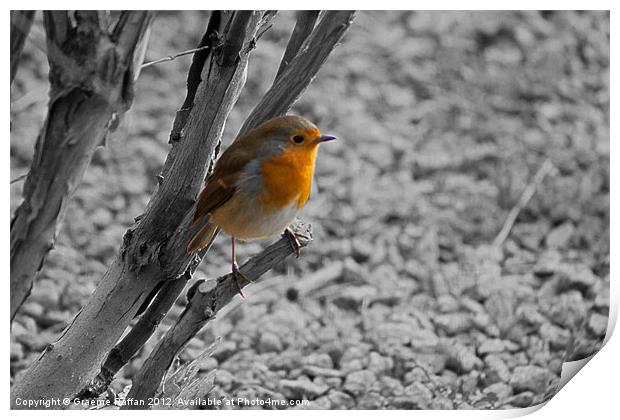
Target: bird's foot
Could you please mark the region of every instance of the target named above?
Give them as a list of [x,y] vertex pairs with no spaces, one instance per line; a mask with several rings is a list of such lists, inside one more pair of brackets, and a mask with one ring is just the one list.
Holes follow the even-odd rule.
[[301,257],[300,256],[301,245],[299,241],[299,238],[307,239],[311,239],[302,234],[297,234],[287,227],[284,231],[283,236],[287,237],[288,238],[292,248],[297,258]]
[[255,282],[246,275],[240,271],[238,266],[236,262],[235,261],[232,265],[232,274],[235,280],[239,293],[241,297],[245,298],[245,296],[242,291],[242,287],[239,281],[240,276],[246,283],[251,283]]

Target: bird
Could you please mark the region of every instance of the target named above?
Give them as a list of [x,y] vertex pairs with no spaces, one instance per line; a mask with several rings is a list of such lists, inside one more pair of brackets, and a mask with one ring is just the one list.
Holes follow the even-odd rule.
[[248,241],[263,239],[281,233],[290,238],[292,246],[298,258],[300,250],[299,239],[289,227],[309,199],[318,149],[322,143],[335,140],[334,136],[322,134],[315,124],[300,116],[286,115],[273,118],[237,138],[219,157],[211,174],[206,177],[203,187],[198,196],[193,217],[189,229],[202,226],[187,245],[186,251],[191,254],[209,246],[220,229],[231,237],[231,269],[242,297],[238,276],[249,282],[253,281],[240,271],[236,259],[235,240]]

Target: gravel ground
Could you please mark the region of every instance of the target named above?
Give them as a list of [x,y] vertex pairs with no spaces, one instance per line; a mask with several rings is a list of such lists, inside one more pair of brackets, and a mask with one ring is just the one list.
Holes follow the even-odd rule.
[[[315,242],[298,258],[276,268],[265,283],[253,286],[195,338],[180,355],[181,362],[195,358],[218,337],[223,337],[216,353],[201,366],[204,373],[218,369],[212,397],[308,399],[310,408],[338,409],[345,408],[453,409],[526,407],[548,400],[555,392],[563,362],[589,356],[599,348],[605,335],[609,306],[609,14],[601,12],[363,12],[292,112],[309,117],[340,140],[321,149],[313,195],[302,216],[314,226]],[[147,68],[140,77],[134,104],[120,128],[95,155],[31,295],[17,317],[11,332],[11,374],[14,379],[55,338],[91,293],[118,249],[123,232],[146,205],[168,150],[167,140],[174,113],[182,101],[189,56]],[[26,173],[46,108],[47,65],[40,47],[45,44],[39,16],[11,93],[11,178]],[[252,55],[247,86],[227,125],[224,142],[228,145],[244,118],[272,81],[293,20],[291,12],[282,12]],[[146,59],[151,60],[192,48],[201,36],[208,14],[204,12],[161,12],[156,20]],[[519,197],[547,157],[554,166],[519,215],[508,237],[499,248],[491,245]],[[215,277],[228,271],[228,239],[222,236],[197,272],[197,278]],[[127,385],[156,341],[157,335],[111,385],[117,392]],[[258,242],[239,246],[239,260],[246,259],[266,244]],[[11,211],[19,204],[22,183],[11,184]],[[183,298],[164,321],[163,331],[183,309]]]

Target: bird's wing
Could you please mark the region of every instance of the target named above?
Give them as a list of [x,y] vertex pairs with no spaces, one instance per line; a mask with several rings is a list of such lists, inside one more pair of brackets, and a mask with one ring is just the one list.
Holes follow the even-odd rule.
[[218,161],[212,174],[208,176],[205,181],[205,185],[199,194],[193,219],[190,227],[203,217],[208,215],[228,201],[235,193],[237,180],[248,162],[249,162],[256,156],[254,143],[248,139],[241,137],[232,144],[221,156]]

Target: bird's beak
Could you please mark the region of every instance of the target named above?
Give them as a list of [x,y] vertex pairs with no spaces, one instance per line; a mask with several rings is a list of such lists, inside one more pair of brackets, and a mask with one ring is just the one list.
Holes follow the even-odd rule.
[[337,138],[334,136],[324,135],[326,136],[321,136],[316,138],[315,141],[315,143],[319,144],[320,143],[334,140]]

